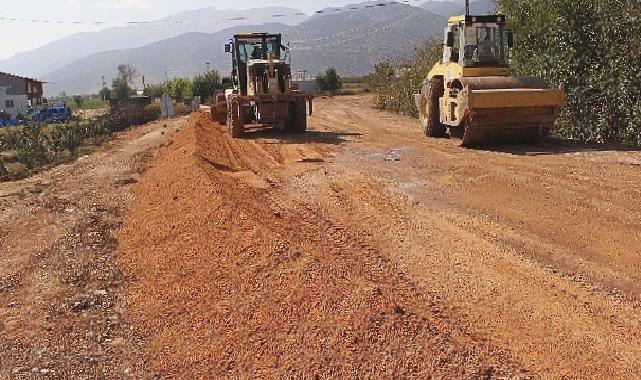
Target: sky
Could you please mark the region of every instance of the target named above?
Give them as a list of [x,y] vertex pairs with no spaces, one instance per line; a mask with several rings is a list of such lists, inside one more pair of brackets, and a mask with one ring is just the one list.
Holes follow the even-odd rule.
[[[78,32],[99,30],[110,26],[114,26],[126,21],[144,21],[157,19],[186,10],[210,7],[221,9],[244,9],[271,6],[284,6],[299,9],[308,14],[322,8],[360,2],[363,0],[325,0],[321,1],[305,0],[176,0],[99,0],[95,1],[83,0],[0,0],[0,41],[0,59],[8,58],[22,51],[28,51],[65,36]],[[106,23],[101,25],[60,23],[57,21],[97,21]],[[49,23],[41,22],[32,22],[33,19],[50,21]],[[13,18],[26,21],[9,21]]]

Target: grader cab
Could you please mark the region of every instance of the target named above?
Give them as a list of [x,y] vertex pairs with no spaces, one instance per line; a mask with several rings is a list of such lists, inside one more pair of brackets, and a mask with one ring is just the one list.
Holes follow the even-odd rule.
[[313,96],[292,88],[291,68],[285,59],[289,49],[282,44],[281,34],[255,33],[248,34],[237,34],[225,47],[225,51],[232,55],[232,74],[233,88],[220,95],[217,100],[215,116],[219,121],[227,123],[230,132],[233,137],[240,137],[248,130],[254,128],[275,128],[294,133],[306,132],[308,111],[311,116]]

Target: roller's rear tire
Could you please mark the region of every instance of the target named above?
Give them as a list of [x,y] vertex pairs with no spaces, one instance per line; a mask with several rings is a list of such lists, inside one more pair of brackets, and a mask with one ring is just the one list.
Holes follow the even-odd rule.
[[421,91],[421,100],[419,106],[419,118],[421,126],[427,137],[441,138],[446,136],[447,130],[446,126],[440,122],[440,117],[439,98],[443,96],[444,92],[444,86],[443,79],[435,77],[428,82],[425,82]]

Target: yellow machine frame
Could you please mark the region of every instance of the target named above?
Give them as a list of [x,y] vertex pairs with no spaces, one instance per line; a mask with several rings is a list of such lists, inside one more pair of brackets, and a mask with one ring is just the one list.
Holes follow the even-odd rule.
[[[519,135],[530,141],[534,135],[540,136],[546,135],[558,116],[565,97],[564,87],[550,88],[540,79],[531,77],[510,77],[509,58],[509,49],[506,49],[505,65],[467,67],[463,65],[463,52],[465,47],[458,45],[458,53],[454,55],[455,43],[463,44],[454,40],[454,30],[462,34],[465,26],[490,25],[505,25],[505,15],[471,16],[452,16],[445,31],[445,43],[442,61],[436,64],[428,74],[425,85],[431,84],[434,77],[442,80],[443,87],[440,91],[438,105],[440,123],[449,129],[451,136],[456,129],[461,135],[465,134],[463,144],[468,145],[489,142],[502,142],[501,136],[511,137],[505,141],[519,140]],[[423,121],[428,117],[429,109],[424,90],[423,95],[417,95],[417,105]],[[451,61],[458,55],[458,62]],[[513,37],[509,35],[510,44]]]

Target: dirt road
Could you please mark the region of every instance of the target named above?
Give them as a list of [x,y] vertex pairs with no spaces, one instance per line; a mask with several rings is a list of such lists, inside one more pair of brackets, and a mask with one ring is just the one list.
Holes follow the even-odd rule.
[[59,166],[18,182],[0,184],[0,379],[94,379],[153,378],[153,373],[143,360],[144,341],[133,332],[125,317],[126,304],[121,295],[123,276],[114,259],[116,242],[115,232],[119,229],[123,215],[132,202],[130,189],[146,168],[151,156],[186,120],[174,120],[169,122],[159,122],[136,128],[121,134],[90,156],[80,158],[77,162]]
[[160,154],[134,191],[136,201],[119,235],[118,262],[127,279],[123,293],[128,302],[127,317],[136,335],[146,342],[144,361],[154,372],[179,378],[216,377],[424,378],[428,376],[452,378],[532,377],[539,378],[635,378],[641,371],[641,187],[641,151],[553,146],[467,150],[459,147],[457,141],[425,139],[413,119],[377,112],[366,97],[319,100],[307,135],[292,137],[261,133],[236,141],[201,115],[193,119]]

